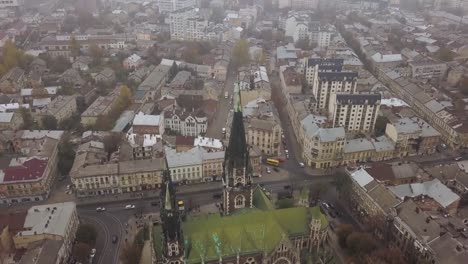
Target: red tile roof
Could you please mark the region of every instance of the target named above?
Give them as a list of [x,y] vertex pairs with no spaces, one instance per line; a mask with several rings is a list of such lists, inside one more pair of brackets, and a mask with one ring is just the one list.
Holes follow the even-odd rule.
[[8,167],[3,170],[4,174],[3,182],[27,181],[35,180],[41,178],[43,175],[48,162],[48,160],[46,159],[31,158],[31,159],[25,161],[22,165],[16,166],[12,166]]
[[176,136],[176,146],[193,146],[195,138],[190,136]]

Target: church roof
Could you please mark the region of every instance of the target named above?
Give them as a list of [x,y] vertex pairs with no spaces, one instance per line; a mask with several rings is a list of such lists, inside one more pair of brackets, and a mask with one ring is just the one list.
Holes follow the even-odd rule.
[[[320,211],[318,207],[306,208],[308,207],[296,207],[283,209],[262,211],[258,209],[252,209],[244,210],[230,216],[221,216],[218,214],[214,214],[190,217],[182,224],[186,248],[186,263],[200,263],[202,259],[206,262],[214,260],[218,260],[220,256],[224,258],[235,256],[238,251],[244,254],[258,252],[272,252],[284,236],[289,237],[296,235],[308,234],[309,230],[309,224],[312,218],[316,219],[320,219],[322,227],[325,228],[327,224],[326,218]],[[161,244],[159,238],[161,230],[160,226],[155,226],[154,233],[155,249],[158,254],[161,252]]]
[[255,207],[256,208],[262,210],[272,210],[275,208],[271,201],[264,192],[261,187],[258,186],[254,191],[253,194],[253,203]]

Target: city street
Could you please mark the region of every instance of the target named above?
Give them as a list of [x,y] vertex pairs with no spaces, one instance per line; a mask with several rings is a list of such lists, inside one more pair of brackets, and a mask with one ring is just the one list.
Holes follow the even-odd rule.
[[[222,128],[226,126],[226,122],[229,111],[232,109],[231,100],[231,95],[233,95],[234,88],[234,84],[237,78],[237,72],[233,70],[228,70],[227,77],[225,84],[220,93],[217,112],[211,122],[208,126],[207,133],[206,132],[207,137],[221,139],[225,136],[222,133]],[[226,90],[229,94],[227,100],[224,96]]]

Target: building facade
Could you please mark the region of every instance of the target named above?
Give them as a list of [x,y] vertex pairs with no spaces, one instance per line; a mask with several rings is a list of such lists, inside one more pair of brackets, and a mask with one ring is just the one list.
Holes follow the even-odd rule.
[[317,100],[317,110],[323,110],[328,111],[331,99],[335,94],[340,93],[355,93],[357,85],[357,73],[353,72],[318,72],[314,83],[312,89],[313,94]]
[[245,124],[247,128],[246,139],[247,137],[247,143],[251,146],[256,146],[260,149],[263,154],[270,155],[279,155],[280,150],[281,138],[282,130],[279,122],[274,119],[269,119],[265,120],[257,118],[252,118],[247,120]]
[[171,131],[184,136],[191,136],[196,137],[202,134],[205,134],[208,126],[208,121],[206,115],[199,111],[195,112],[191,112],[180,110],[170,110],[164,112],[164,129],[167,131]]

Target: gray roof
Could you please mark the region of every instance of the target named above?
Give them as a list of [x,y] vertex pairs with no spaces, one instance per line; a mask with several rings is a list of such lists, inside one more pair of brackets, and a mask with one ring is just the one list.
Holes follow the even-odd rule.
[[376,152],[391,151],[395,149],[395,143],[389,138],[385,136],[381,136],[374,139],[372,139],[372,142],[376,151]]
[[161,171],[166,169],[166,163],[164,158],[157,158],[155,159],[149,159],[135,160],[123,161],[119,162],[119,172],[122,173],[130,173],[152,171]]
[[441,104],[435,100],[431,100],[425,104],[426,107],[434,113],[436,113],[444,109],[445,107]]
[[427,181],[422,183],[418,183],[406,184],[390,187],[389,188],[393,193],[402,199],[406,197],[415,197],[421,195],[426,195],[430,197],[436,201],[445,208],[450,205],[454,202],[460,199],[460,197],[443,184],[438,179],[434,179],[431,181]]
[[401,204],[397,208],[398,216],[409,228],[422,242],[429,242],[439,237],[441,229],[439,225],[436,221],[426,220],[431,218],[421,210],[416,209],[417,205],[411,200],[407,200]]
[[316,136],[323,142],[332,142],[345,137],[345,131],[343,127],[333,128],[322,128],[319,126],[319,122],[323,121],[323,120],[314,115],[310,114],[301,121],[301,125],[305,133],[308,137],[312,137]]
[[357,138],[359,139],[355,139],[347,140],[346,144],[344,147],[344,153],[349,153],[365,151],[373,150],[375,149],[373,144],[372,143],[372,142],[365,138]]
[[49,204],[34,206],[29,209],[25,220],[24,227],[26,230],[20,232],[16,235],[27,236],[38,234],[49,234],[64,237],[67,233],[69,221],[76,209],[76,206],[74,202],[67,202],[63,203]]
[[421,128],[418,123],[410,118],[405,117],[398,120],[393,124],[395,127],[398,133],[408,134],[411,133],[417,133],[421,131]]
[[14,113],[9,112],[7,113],[0,113],[0,123],[10,123],[13,117]]
[[202,165],[202,154],[199,147],[196,147],[184,152],[176,152],[176,150],[168,147],[165,147],[165,152],[168,165],[169,168],[183,167],[187,166],[191,166]]

